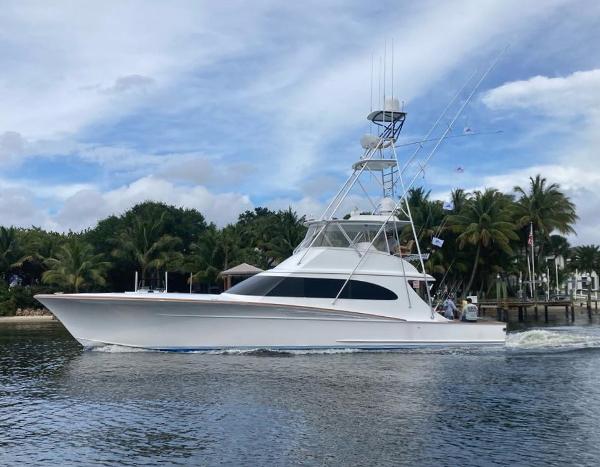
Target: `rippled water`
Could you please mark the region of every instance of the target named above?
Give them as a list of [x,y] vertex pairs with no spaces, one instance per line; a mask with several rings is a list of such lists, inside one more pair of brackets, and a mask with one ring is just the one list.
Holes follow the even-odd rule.
[[506,348],[491,350],[417,350],[398,352],[242,352],[182,354],[125,351],[115,346],[100,352],[82,351],[59,324],[0,324],[0,465],[156,465],[160,464],[225,465],[600,465],[600,326],[554,327],[511,334]]

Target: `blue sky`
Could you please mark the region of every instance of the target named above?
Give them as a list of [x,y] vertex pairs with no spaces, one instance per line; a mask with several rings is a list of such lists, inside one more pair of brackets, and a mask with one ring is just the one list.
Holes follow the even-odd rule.
[[600,243],[600,166],[596,152],[600,138],[600,3],[593,1],[479,1],[365,2],[196,2],[54,2],[0,2],[0,185],[0,223],[62,230],[87,228],[108,214],[122,212],[137,202],[153,199],[200,209],[209,220],[221,225],[234,221],[240,212],[263,204],[276,209],[291,206],[303,214],[317,215],[360,154],[359,139],[368,128],[365,118],[369,110],[371,56],[377,61],[385,45],[394,40],[395,74],[394,93],[404,102],[408,116],[404,132],[405,141],[422,137],[453,94],[475,70],[485,68],[501,48],[511,45],[460,120],[456,132],[467,126],[476,131],[503,130],[500,134],[452,139],[441,147],[420,182],[441,198],[452,188],[476,189],[491,185],[507,191],[539,172],[562,186],[577,204],[580,217],[573,243]]

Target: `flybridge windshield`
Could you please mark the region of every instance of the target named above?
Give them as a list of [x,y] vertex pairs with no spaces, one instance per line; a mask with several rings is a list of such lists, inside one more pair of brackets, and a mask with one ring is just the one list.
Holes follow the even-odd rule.
[[367,250],[372,243],[372,248],[379,251],[389,253],[394,251],[397,244],[397,235],[393,229],[393,223],[380,231],[382,223],[361,224],[363,223],[352,223],[340,221],[339,222],[316,223],[309,226],[307,233],[302,243],[298,246],[297,251],[310,247],[325,247],[354,248],[360,250]]

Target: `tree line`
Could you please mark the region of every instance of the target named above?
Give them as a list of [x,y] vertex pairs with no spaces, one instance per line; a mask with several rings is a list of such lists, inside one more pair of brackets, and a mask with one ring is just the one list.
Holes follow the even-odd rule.
[[[508,289],[508,295],[517,296],[520,290],[526,293],[528,286],[531,255],[530,234],[534,245],[533,261],[536,266],[536,281],[540,282],[541,275],[548,269],[554,271],[554,258],[560,257],[564,263],[559,272],[559,285],[570,274],[576,270],[582,273],[600,273],[600,247],[596,245],[571,246],[565,235],[575,234],[574,225],[578,218],[574,204],[561,190],[558,184],[550,183],[540,175],[530,178],[527,187],[515,186],[509,194],[492,188],[467,192],[461,189],[452,190],[446,210],[442,201],[430,199],[430,193],[418,188],[411,190],[408,199],[419,242],[430,256],[425,264],[427,270],[437,278],[438,287],[459,295],[476,294],[480,296],[488,296],[500,278]],[[441,249],[432,245],[432,238],[440,238],[445,241]],[[551,273],[546,279],[546,287],[550,287],[555,275]],[[407,241],[412,235],[408,226],[402,234]],[[537,284],[538,291],[542,291],[545,286]],[[553,282],[551,291],[557,287]]]
[[[161,287],[165,271],[169,271],[169,291],[188,291],[191,274],[193,289],[200,292],[217,291],[222,284],[218,273],[244,261],[267,270],[289,256],[305,235],[304,219],[291,209],[275,211],[263,207],[242,213],[236,222],[223,228],[207,222],[201,212],[149,201],[137,205],[121,215],[114,215],[102,220],[93,228],[80,232],[57,233],[35,228],[0,227],[0,314],[12,314],[18,308],[39,306],[31,296],[41,292],[124,291],[133,289],[135,271],[139,271],[140,286]],[[516,295],[519,272],[527,280],[528,239],[532,225],[535,242],[535,259],[540,271],[548,256],[561,256],[568,261],[568,269],[561,270],[561,276],[576,268],[583,273],[600,272],[600,246],[588,245],[572,248],[564,235],[574,233],[573,226],[577,219],[574,205],[558,186],[538,175],[525,187],[516,187],[510,194],[491,188],[469,192],[459,189],[452,191],[449,205],[430,198],[430,193],[420,188],[412,189],[407,198],[420,245],[429,255],[425,268],[437,278],[437,288],[461,294],[487,295],[500,275],[508,283],[509,294]],[[408,225],[402,232],[401,239],[407,249],[414,248],[412,229]],[[437,247],[431,243],[434,238],[443,239],[443,247]]]
[[139,271],[139,286],[154,288],[164,287],[164,272],[169,270],[169,291],[189,291],[190,274],[194,291],[201,292],[218,291],[222,283],[218,273],[242,262],[246,262],[265,269],[270,268],[290,255],[305,233],[304,219],[290,209],[276,211],[260,208],[242,213],[236,222],[221,229],[212,223],[208,223],[200,212],[149,201],[135,206],[120,216],[114,215],[100,221],[94,228],[79,232],[58,233],[46,231],[35,226],[30,229],[0,226],[0,314],[13,314],[17,309],[40,306],[32,297],[36,293],[134,290],[134,271]]

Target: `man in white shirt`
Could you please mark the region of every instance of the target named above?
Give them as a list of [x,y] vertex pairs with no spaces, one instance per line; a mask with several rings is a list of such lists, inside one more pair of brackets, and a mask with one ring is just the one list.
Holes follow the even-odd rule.
[[462,321],[467,321],[476,322],[478,318],[478,309],[476,305],[472,303],[472,299],[467,297],[467,304],[463,307],[462,314]]

